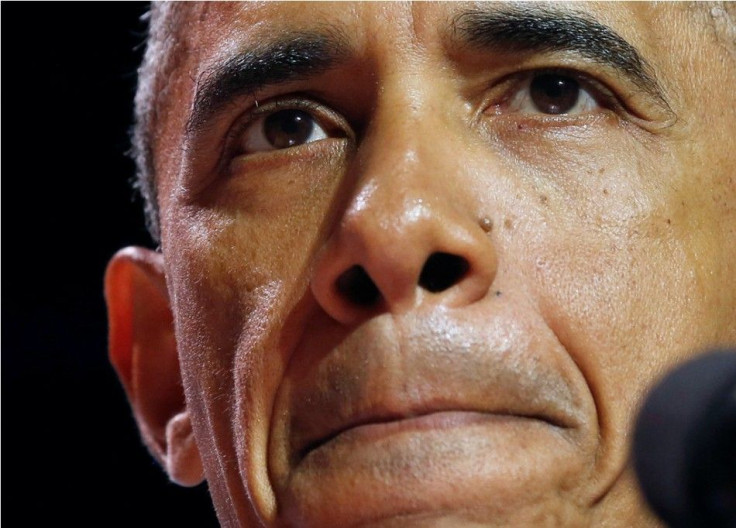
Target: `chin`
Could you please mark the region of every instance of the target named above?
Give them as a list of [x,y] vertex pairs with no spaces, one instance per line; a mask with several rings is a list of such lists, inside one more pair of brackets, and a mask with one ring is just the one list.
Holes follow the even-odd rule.
[[573,433],[540,420],[492,415],[443,418],[443,423],[421,420],[350,430],[311,450],[290,469],[277,493],[280,516],[278,525],[300,527],[396,526],[584,526],[582,510],[578,507],[579,487],[589,466],[582,460]]

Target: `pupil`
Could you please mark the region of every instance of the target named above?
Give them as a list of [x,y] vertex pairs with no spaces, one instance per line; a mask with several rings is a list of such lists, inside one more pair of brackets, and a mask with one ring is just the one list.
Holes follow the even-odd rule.
[[309,138],[312,132],[314,125],[313,119],[310,114],[303,111],[290,109],[279,111],[267,117],[264,123],[264,132],[267,139],[274,148],[286,148],[302,144]]
[[552,74],[543,74],[534,78],[530,87],[530,93],[533,103],[539,111],[549,114],[562,114],[568,112],[574,107],[578,100],[580,92],[579,84],[576,80],[570,77]]

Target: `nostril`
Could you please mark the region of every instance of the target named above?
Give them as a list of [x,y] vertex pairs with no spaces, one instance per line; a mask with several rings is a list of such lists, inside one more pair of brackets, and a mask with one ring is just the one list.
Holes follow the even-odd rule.
[[431,255],[425,263],[420,275],[419,281],[419,285],[429,291],[435,293],[443,291],[449,288],[461,280],[468,270],[469,266],[467,260],[462,257],[446,253],[436,252]]
[[362,266],[356,265],[350,268],[341,274],[336,281],[336,285],[339,293],[353,303],[362,306],[373,306],[379,299],[381,294],[373,281]]

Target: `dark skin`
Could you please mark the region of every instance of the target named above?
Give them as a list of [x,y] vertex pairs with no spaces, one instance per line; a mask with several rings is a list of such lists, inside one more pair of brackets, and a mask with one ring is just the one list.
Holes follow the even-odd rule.
[[[105,282],[111,323],[111,357],[128,392],[146,442],[175,481],[189,486],[207,479],[222,526],[658,526],[640,500],[628,461],[629,426],[646,389],[668,368],[709,346],[736,344],[736,104],[733,91],[736,69],[732,53],[702,14],[693,14],[685,4],[556,4],[551,15],[530,4],[527,15],[565,17],[576,31],[605,28],[636,52],[627,63],[623,47],[608,59],[604,50],[621,44],[593,31],[587,36],[602,48],[568,42],[546,48],[488,38],[463,26],[473,10],[497,21],[512,14],[503,4],[229,4],[186,5],[179,17],[165,97],[159,99],[153,146],[162,249],[126,248],[112,259]],[[242,93],[217,78],[246,83],[248,75],[222,77],[223,71],[254,72],[253,51],[285,54],[292,65],[308,56],[311,66],[287,78],[265,69],[273,82]]]

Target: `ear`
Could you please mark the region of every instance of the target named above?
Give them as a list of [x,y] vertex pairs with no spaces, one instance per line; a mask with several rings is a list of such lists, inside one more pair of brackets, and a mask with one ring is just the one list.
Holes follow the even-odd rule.
[[109,262],[105,276],[105,296],[108,310],[110,359],[123,385],[145,443],[153,455],[166,470],[171,480],[185,486],[193,486],[203,482],[203,472],[200,454],[194,439],[190,416],[186,407],[176,346],[172,314],[165,279],[162,254],[144,248],[130,247],[118,252]]

